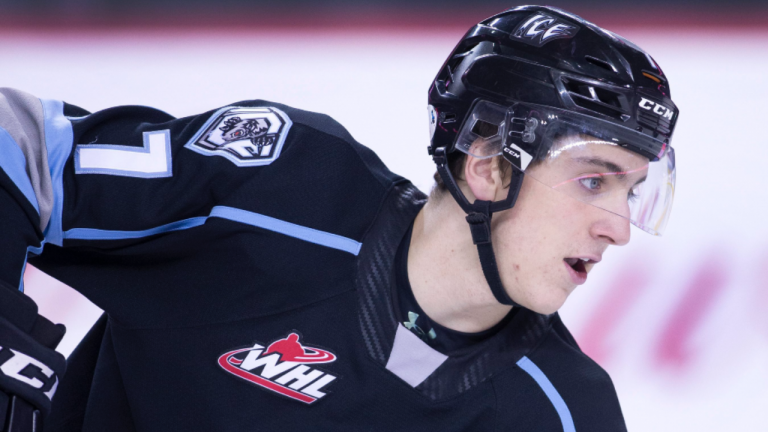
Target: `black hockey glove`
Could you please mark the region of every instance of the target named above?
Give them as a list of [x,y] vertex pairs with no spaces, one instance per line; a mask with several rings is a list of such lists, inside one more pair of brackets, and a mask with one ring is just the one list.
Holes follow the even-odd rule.
[[66,363],[64,356],[54,350],[64,335],[66,329],[60,324],[56,325],[37,313],[37,305],[28,297],[14,288],[0,281],[0,431],[13,432],[30,432],[42,430],[42,418],[50,414],[52,398],[65,371]]

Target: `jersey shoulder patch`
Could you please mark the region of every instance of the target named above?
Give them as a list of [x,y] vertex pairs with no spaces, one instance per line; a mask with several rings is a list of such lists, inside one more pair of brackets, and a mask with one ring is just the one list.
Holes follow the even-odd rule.
[[279,156],[288,133],[293,123],[289,117],[280,108],[264,106],[258,107],[227,106],[216,111],[211,117],[184,146],[189,149],[206,156],[223,156],[238,166],[243,167],[268,165],[275,161]]

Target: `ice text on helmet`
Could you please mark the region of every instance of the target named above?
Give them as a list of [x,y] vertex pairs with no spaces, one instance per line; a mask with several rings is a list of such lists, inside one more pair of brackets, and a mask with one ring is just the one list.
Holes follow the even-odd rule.
[[661,116],[667,119],[672,120],[674,115],[674,111],[658,103],[649,100],[645,98],[641,98],[641,100],[639,104],[640,108],[651,111],[656,114]]
[[510,37],[535,46],[539,47],[552,40],[562,38],[569,38],[574,36],[579,29],[579,27],[562,21],[552,16],[542,13],[536,13],[524,20],[513,32]]

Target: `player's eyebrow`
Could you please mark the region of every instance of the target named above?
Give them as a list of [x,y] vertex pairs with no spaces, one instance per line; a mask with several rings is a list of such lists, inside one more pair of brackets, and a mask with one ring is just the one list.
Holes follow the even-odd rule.
[[583,164],[594,165],[602,167],[606,169],[612,173],[616,173],[617,178],[621,179],[625,177],[626,171],[621,167],[613,162],[597,157],[578,157],[574,159],[577,163]]

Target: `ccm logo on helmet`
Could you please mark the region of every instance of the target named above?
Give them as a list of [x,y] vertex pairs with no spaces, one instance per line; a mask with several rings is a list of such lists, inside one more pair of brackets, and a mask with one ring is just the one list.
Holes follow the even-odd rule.
[[[19,381],[43,392],[48,399],[52,399],[58,387],[58,378],[52,369],[40,361],[21,352],[5,347],[0,347],[0,359],[5,358],[0,365],[0,374]],[[6,356],[10,353],[10,357]]]
[[226,371],[241,378],[264,388],[298,401],[310,404],[326,395],[322,389],[338,377],[305,365],[314,364],[330,363],[336,361],[336,355],[328,351],[316,348],[302,346],[299,342],[299,334],[291,333],[286,338],[275,341],[265,349],[262,345],[256,344],[251,348],[240,349],[228,352],[219,357],[218,364]]
[[669,109],[662,105],[649,100],[645,98],[641,98],[639,105],[642,109],[648,110],[667,119],[672,120],[675,111]]

